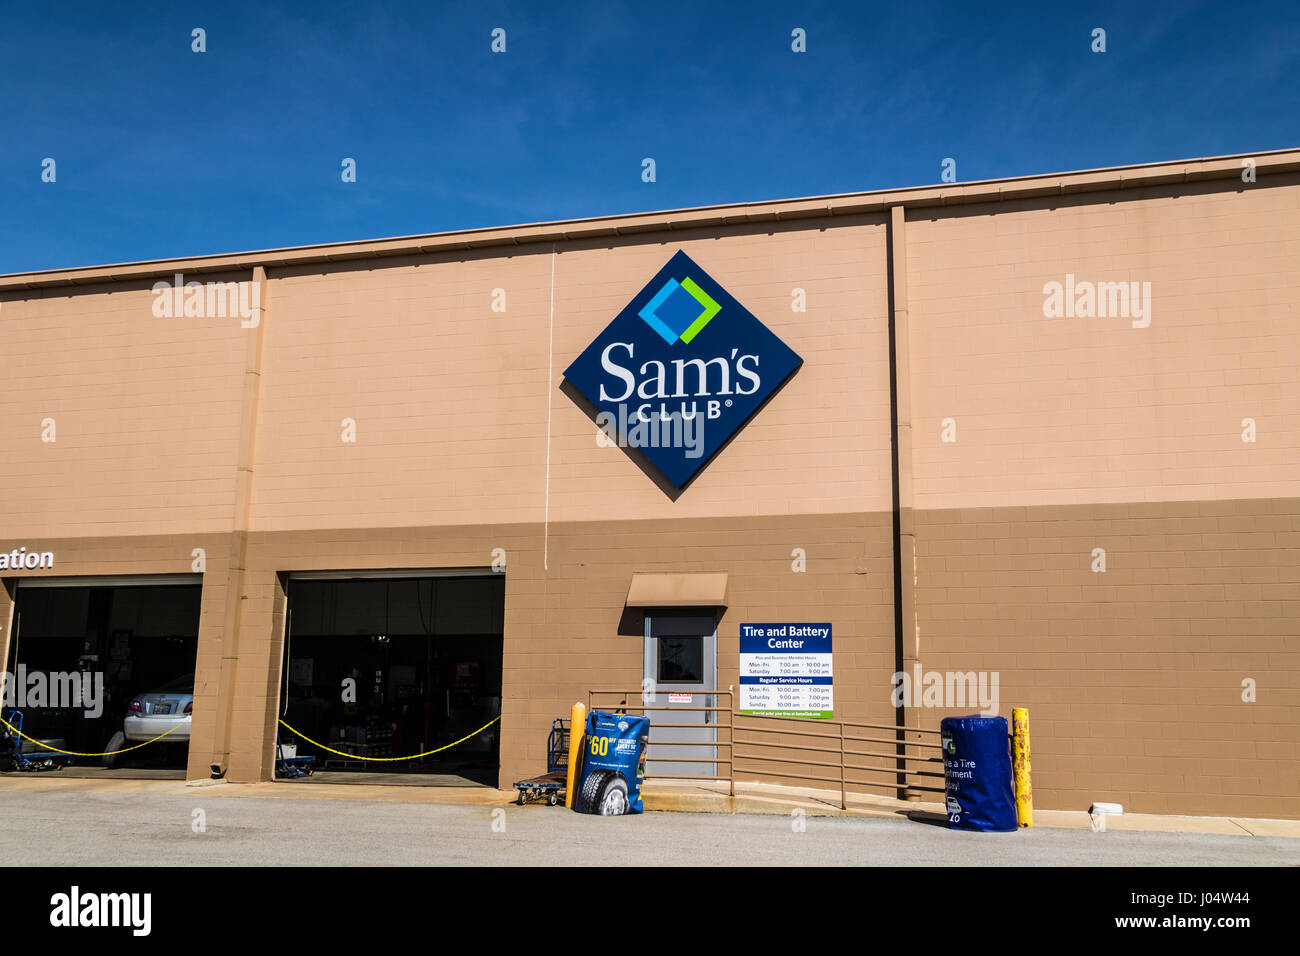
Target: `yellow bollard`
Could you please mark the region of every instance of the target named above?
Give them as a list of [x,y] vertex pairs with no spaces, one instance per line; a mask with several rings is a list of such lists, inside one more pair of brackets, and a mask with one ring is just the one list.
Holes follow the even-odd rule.
[[566,780],[566,792],[565,805],[569,808],[574,807],[575,795],[575,777],[578,765],[582,757],[582,744],[585,728],[586,706],[581,703],[575,703],[572,708],[571,715],[568,764]]
[[1031,781],[1030,740],[1028,712],[1026,708],[1013,708],[1012,716],[1013,728],[1013,770],[1018,821],[1020,828],[1033,828],[1033,807]]

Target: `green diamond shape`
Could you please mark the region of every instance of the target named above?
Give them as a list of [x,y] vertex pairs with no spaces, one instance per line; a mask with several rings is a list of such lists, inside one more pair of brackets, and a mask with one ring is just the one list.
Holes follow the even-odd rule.
[[689,276],[680,281],[680,286],[696,299],[705,310],[681,335],[679,339],[688,344],[703,329],[720,310],[721,306],[699,287]]

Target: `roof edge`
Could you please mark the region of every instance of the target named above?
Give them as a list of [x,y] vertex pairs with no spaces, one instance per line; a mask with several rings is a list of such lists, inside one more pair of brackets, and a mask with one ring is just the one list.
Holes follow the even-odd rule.
[[364,240],[8,274],[0,274],[0,291],[45,288],[137,280],[176,272],[205,273],[374,258],[616,236],[765,221],[770,222],[881,212],[895,206],[919,208],[1057,195],[1071,195],[1164,184],[1229,178],[1240,174],[1242,160],[1255,159],[1258,175],[1300,171],[1300,147],[1280,150],[964,182],[776,200],[768,200],[471,229],[419,235]]

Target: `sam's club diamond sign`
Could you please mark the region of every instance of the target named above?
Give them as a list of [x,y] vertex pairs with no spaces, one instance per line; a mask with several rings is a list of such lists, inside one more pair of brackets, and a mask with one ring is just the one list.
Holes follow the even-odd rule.
[[597,409],[596,423],[615,444],[638,449],[676,488],[682,489],[800,365],[803,360],[685,253],[679,250],[565,371],[565,378]]
[[739,711],[743,714],[759,714],[830,719],[833,713],[832,625],[828,623],[741,623],[740,628],[740,690]]

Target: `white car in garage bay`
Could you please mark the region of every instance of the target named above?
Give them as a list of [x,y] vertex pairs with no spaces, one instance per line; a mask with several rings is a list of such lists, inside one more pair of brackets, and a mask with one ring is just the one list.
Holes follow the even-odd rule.
[[193,704],[193,675],[187,675],[169,682],[150,692],[138,695],[130,701],[123,723],[123,732],[127,741],[134,743],[151,740],[167,733],[161,742],[176,743],[187,743],[189,739]]

